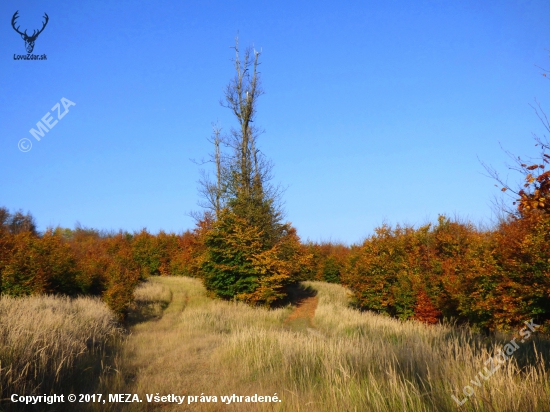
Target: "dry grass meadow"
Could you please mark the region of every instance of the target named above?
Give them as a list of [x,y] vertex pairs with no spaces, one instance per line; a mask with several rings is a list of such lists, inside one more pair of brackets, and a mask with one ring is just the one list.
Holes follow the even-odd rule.
[[[199,280],[180,277],[152,278],[136,290],[136,301],[129,322],[129,330],[114,359],[104,349],[110,340],[117,340],[120,332],[100,302],[88,299],[71,301],[51,298],[28,298],[17,301],[4,298],[0,304],[2,385],[28,393],[45,379],[47,389],[60,379],[53,370],[83,369],[78,359],[86,353],[105,358],[115,365],[97,374],[95,393],[136,393],[143,403],[90,405],[90,410],[109,410],[278,411],[488,411],[550,411],[550,385],[547,359],[550,354],[550,343],[535,336],[526,342],[487,380],[479,379],[479,386],[472,383],[491,355],[510,340],[511,336],[480,337],[469,330],[448,325],[428,326],[412,321],[404,322],[373,314],[349,309],[349,293],[341,286],[318,282],[307,282],[303,285],[310,293],[297,310],[290,306],[273,310],[249,307],[243,304],[210,299]],[[217,396],[218,402],[148,403],[145,394]],[[268,403],[222,403],[221,395],[278,395],[282,402]],[[468,384],[476,391],[460,408],[450,395],[463,399],[462,389]],[[25,365],[40,372],[35,380],[16,379],[24,375]],[[65,309],[53,310],[54,300]]]
[[[0,396],[6,397],[13,393],[22,394],[72,393],[85,391],[93,392],[99,379],[107,374],[114,359],[113,355],[123,338],[123,332],[112,313],[100,299],[87,297],[74,299],[49,296],[34,296],[22,298],[14,298],[4,296],[0,297]],[[15,408],[5,397],[0,405],[0,409],[10,410]]]

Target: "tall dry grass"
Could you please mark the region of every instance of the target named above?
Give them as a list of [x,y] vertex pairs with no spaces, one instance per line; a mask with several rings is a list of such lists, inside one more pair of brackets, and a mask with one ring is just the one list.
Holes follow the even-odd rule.
[[[512,358],[486,381],[480,378],[480,388],[471,383],[485,365],[485,361],[510,338],[499,336],[489,339],[476,335],[466,328],[457,328],[450,325],[429,326],[412,321],[404,322],[369,313],[361,313],[348,307],[349,292],[340,286],[318,282],[307,282],[308,286],[318,291],[319,304],[313,322],[314,328],[295,331],[285,327],[284,322],[292,308],[269,310],[209,299],[199,281],[187,278],[154,278],[149,281],[160,291],[159,285],[172,291],[172,300],[161,317],[135,325],[123,352],[120,375],[108,382],[105,391],[145,394],[212,395],[280,395],[282,403],[250,404],[194,403],[189,410],[206,411],[243,411],[264,410],[287,411],[434,411],[550,411],[550,386],[546,363],[550,347],[544,339],[537,342],[538,352],[533,351],[533,342],[524,343]],[[451,395],[463,400],[462,388],[466,385],[474,386],[475,392],[459,409]],[[156,410],[159,404],[125,405],[126,410]],[[181,406],[165,403],[162,410],[180,410]]]
[[[349,292],[341,286],[319,282],[306,282],[306,286],[317,291],[318,304],[311,328],[292,329],[284,323],[292,311],[291,307],[270,310],[210,299],[199,280],[187,278],[153,278],[136,289],[130,320],[130,333],[124,340],[113,315],[101,301],[89,298],[74,299],[54,297],[2,298],[0,302],[0,390],[4,399],[8,394],[57,393],[137,393],[145,402],[127,405],[115,403],[85,405],[92,410],[185,410],[208,411],[369,411],[392,412],[397,411],[428,412],[453,411],[544,412],[550,410],[550,386],[547,360],[550,350],[548,342],[535,336],[526,343],[486,381],[478,376],[489,358],[509,340],[509,336],[482,337],[465,328],[446,325],[429,326],[412,321],[404,322],[370,313],[362,313],[349,308]],[[145,394],[216,395],[219,402],[187,405],[147,403]],[[283,402],[266,404],[236,403],[227,406],[221,402],[221,395],[256,395],[278,395]],[[459,409],[451,394],[463,400],[462,388],[468,384],[476,391]],[[477,375],[479,386],[472,383]]]
[[318,291],[319,303],[314,320],[318,332],[305,334],[266,330],[257,325],[230,335],[224,358],[245,376],[256,376],[285,391],[284,410],[334,411],[338,410],[399,411],[456,411],[458,406],[450,395],[455,395],[460,402],[464,398],[463,387],[470,384],[476,392],[461,406],[461,410],[476,411],[550,411],[550,383],[545,356],[550,355],[550,345],[544,340],[538,341],[539,351],[529,358],[534,346],[526,342],[511,359],[486,381],[479,377],[480,388],[471,382],[485,366],[486,360],[508,341],[503,335],[490,341],[474,334],[467,328],[458,328],[448,325],[428,326],[414,321],[404,322],[371,313],[361,313],[348,307],[349,293],[341,286],[317,282],[305,283]]
[[110,355],[113,348],[121,342],[122,334],[114,315],[100,299],[88,297],[74,298],[47,296],[34,296],[17,298],[2,296],[0,300],[0,398],[5,401],[0,406],[15,408],[6,398],[13,393],[28,395],[34,394],[67,393],[74,389],[95,389],[98,377],[111,362]]

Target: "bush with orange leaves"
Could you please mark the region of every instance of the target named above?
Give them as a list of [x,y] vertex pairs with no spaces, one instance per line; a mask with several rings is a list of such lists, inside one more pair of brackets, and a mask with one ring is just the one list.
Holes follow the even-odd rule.
[[504,328],[521,323],[525,319],[536,318],[539,323],[549,323],[550,317],[550,214],[539,210],[534,210],[519,219],[511,218],[500,224],[498,229],[494,234],[495,247],[494,251],[498,266],[491,293],[478,303],[492,313],[490,327],[495,328]]
[[416,294],[415,298],[414,313],[413,319],[429,324],[434,324],[438,323],[441,318],[441,311],[437,309],[432,300],[425,291],[424,289],[420,288]]
[[115,235],[107,237],[104,241],[104,246],[109,257],[109,260],[105,274],[105,289],[103,293],[103,297],[107,304],[122,318],[126,316],[130,305],[133,299],[133,292],[142,278],[139,264],[134,259],[130,235],[121,232]]
[[74,257],[69,246],[57,234],[50,230],[39,238],[28,231],[15,234],[5,232],[1,234],[3,246],[9,252],[5,254],[1,267],[1,292],[13,296],[28,295],[38,293],[51,293],[58,292],[68,294],[76,294],[79,290],[76,280],[77,272]]
[[134,259],[132,245],[132,237],[129,233],[101,234],[97,230],[77,228],[73,231],[68,229],[56,231],[59,237],[63,237],[66,243],[71,249],[74,257],[76,274],[75,279],[79,289],[79,293],[96,295],[100,295],[120,319],[125,318],[133,298],[133,291],[141,279],[141,268],[138,262]]
[[491,312],[480,306],[479,302],[484,300],[491,292],[496,273],[496,263],[493,257],[492,239],[491,233],[477,229],[473,224],[457,222],[440,216],[438,223],[431,234],[433,238],[432,267],[431,276],[438,285],[436,304],[446,318],[453,318],[461,322],[469,322],[474,325],[484,326],[492,316]]
[[[502,185],[502,192],[513,192],[516,196],[514,204],[518,212],[512,213],[500,223],[494,234],[494,254],[498,264],[498,270],[492,293],[479,303],[492,312],[491,328],[506,328],[528,318],[535,318],[540,323],[546,323],[547,330],[550,323],[550,171],[545,171],[546,165],[550,164],[550,141],[535,137],[536,144],[540,149],[540,159],[525,161],[520,157],[512,156],[516,163],[514,169],[524,175],[524,182],[519,190],[514,190],[504,183],[493,170],[488,169],[493,177]],[[550,124],[546,115],[541,115],[536,111],[546,130],[550,132]]]
[[15,233],[7,229],[5,225],[0,225],[0,293],[15,296],[35,294],[60,294],[71,295],[86,294],[101,295],[119,317],[124,318],[131,302],[133,291],[140,279],[140,268],[133,258],[131,246],[131,236],[121,233],[114,235],[102,236],[96,231],[78,228],[74,231],[66,229],[47,230],[44,234],[39,235],[31,231],[19,231]]
[[177,237],[177,246],[171,254],[169,265],[169,275],[182,276],[199,277],[200,275],[201,258],[204,248],[201,238],[201,230],[199,226],[193,231],[187,231]]
[[429,276],[431,265],[430,256],[432,252],[430,246],[429,232],[430,226],[425,226],[417,230],[411,227],[404,227],[398,226],[394,229],[386,225],[375,229],[375,234],[369,238],[359,247],[352,248],[348,267],[342,278],[343,283],[354,292],[356,305],[361,308],[383,313],[403,319],[407,319],[415,315],[416,297],[423,289],[432,300],[437,291],[437,286]]
[[302,246],[304,249],[304,253],[311,255],[310,263],[306,269],[302,274],[300,280],[311,280],[324,281],[332,283],[340,283],[342,274],[344,272],[349,256],[350,248],[342,244],[329,242],[315,243],[310,243]]
[[166,233],[162,230],[156,235],[148,233],[144,228],[142,231],[133,235],[131,240],[133,256],[136,263],[140,266],[141,275],[144,279],[149,276],[163,276],[181,274],[182,268],[175,262],[180,254],[185,252],[182,248],[182,241],[181,237],[173,233]]
[[387,226],[376,229],[376,234],[367,239],[361,246],[352,248],[349,264],[343,276],[344,283],[353,290],[357,307],[406,319],[413,318],[429,323],[433,323],[443,318],[453,318],[458,321],[489,330],[508,330],[528,319],[535,318],[538,323],[547,323],[550,318],[550,214],[536,210],[517,218],[511,218],[503,222],[493,231],[481,231],[470,224],[455,222],[441,216],[436,227],[425,226],[418,229],[397,226],[393,229]]
[[481,303],[491,291],[496,272],[495,262],[492,254],[490,234],[478,230],[471,224],[455,222],[441,215],[436,226],[426,225],[419,228],[397,226],[393,229],[385,225],[376,229],[376,234],[365,240],[362,246],[353,248],[348,268],[343,277],[343,282],[354,291],[357,305],[362,308],[384,313],[404,319],[415,318],[431,323],[443,317],[466,321],[479,325],[484,325],[489,322],[492,315]]

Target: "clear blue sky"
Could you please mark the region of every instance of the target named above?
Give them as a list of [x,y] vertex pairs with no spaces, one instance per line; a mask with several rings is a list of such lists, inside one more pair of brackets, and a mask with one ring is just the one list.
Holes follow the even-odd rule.
[[[550,68],[549,2],[545,0],[462,1],[444,0],[334,2],[320,1],[126,1],[56,2],[7,0],[0,4],[0,205],[33,213],[42,231],[48,226],[73,227],[76,222],[99,229],[183,231],[194,226],[188,213],[197,210],[199,167],[189,160],[207,156],[212,122],[218,120],[225,129],[235,124],[229,112],[218,104],[224,87],[232,76],[232,47],[237,31],[242,45],[252,45],[263,50],[261,71],[266,94],[261,98],[257,123],[266,130],[260,141],[262,150],[275,163],[275,180],[287,188],[284,196],[287,219],[296,226],[302,239],[359,242],[383,222],[421,224],[443,213],[486,222],[491,218],[491,199],[498,192],[478,161],[478,157],[505,172],[506,157],[498,143],[518,154],[534,154],[531,132],[543,133],[530,105],[537,97],[550,113],[550,85],[535,65]],[[21,29],[39,29],[45,11],[50,21],[36,41],[34,54],[47,54],[47,61],[14,61],[13,54],[25,54],[24,42],[9,23],[17,9]],[[63,97],[77,104],[38,142],[28,132]],[[27,137],[34,146],[25,154],[18,149],[18,141]]]

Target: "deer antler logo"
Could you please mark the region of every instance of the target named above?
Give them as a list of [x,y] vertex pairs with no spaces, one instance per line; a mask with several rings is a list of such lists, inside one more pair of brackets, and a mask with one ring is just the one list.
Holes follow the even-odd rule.
[[48,14],[44,13],[45,20],[43,23],[43,27],[39,30],[34,30],[32,35],[30,37],[27,33],[27,29],[25,32],[21,32],[18,27],[15,26],[16,20],[19,16],[18,15],[18,11],[16,11],[13,16],[11,22],[12,26],[16,32],[20,34],[22,38],[25,42],[25,47],[28,54],[33,52],[35,42],[40,33],[44,30],[49,20]]

